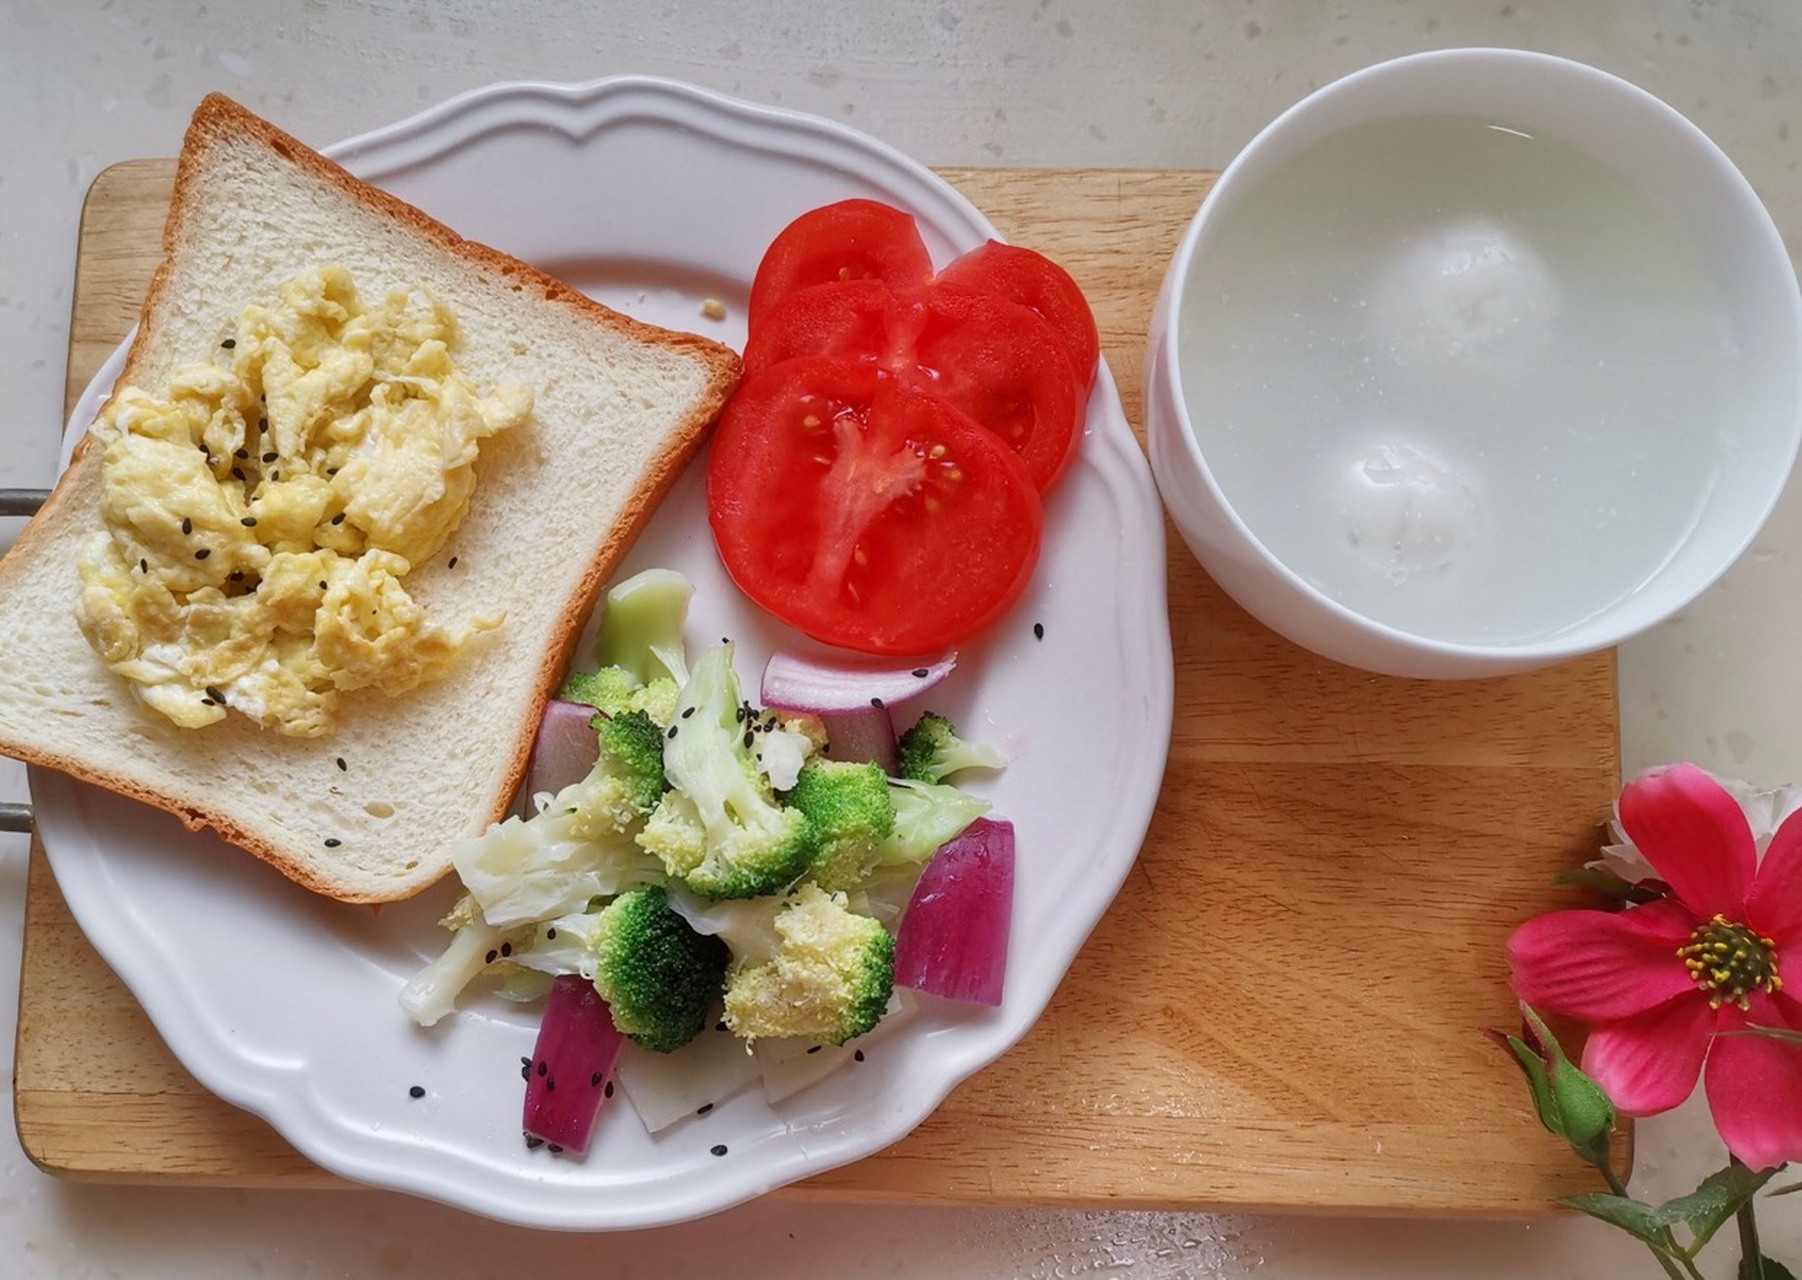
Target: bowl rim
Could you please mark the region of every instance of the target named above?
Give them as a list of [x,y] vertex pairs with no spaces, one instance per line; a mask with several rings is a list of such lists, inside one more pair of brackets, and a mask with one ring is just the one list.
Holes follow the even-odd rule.
[[[1454,641],[1404,630],[1352,609],[1309,582],[1268,548],[1224,492],[1197,439],[1176,354],[1183,298],[1204,239],[1245,180],[1241,175],[1292,132],[1340,98],[1374,80],[1411,75],[1423,67],[1457,63],[1505,63],[1584,81],[1619,98],[1687,143],[1713,165],[1758,238],[1754,251],[1787,269],[1790,330],[1802,336],[1802,292],[1782,236],[1761,199],[1731,158],[1696,124],[1656,95],[1617,75],[1573,59],[1531,50],[1478,46],[1421,51],[1371,64],[1312,90],[1263,126],[1220,172],[1185,229],[1172,258],[1153,319],[1153,331],[1166,354],[1146,364],[1154,385],[1146,401],[1148,415],[1155,404],[1173,415],[1173,443],[1238,540],[1293,598],[1325,613],[1337,630],[1380,645],[1394,654],[1418,654],[1435,671],[1454,666],[1480,673],[1547,663],[1612,646],[1676,614],[1716,583],[1744,554],[1762,530],[1785,491],[1802,442],[1802,358],[1796,362],[1797,410],[1787,425],[1786,444],[1761,502],[1741,504],[1740,511],[1751,518],[1728,555],[1698,575],[1695,585],[1649,619],[1608,621],[1611,609],[1587,619],[1576,619],[1549,636],[1521,641]],[[1340,132],[1333,130],[1296,149],[1296,153]],[[1394,669],[1393,664],[1371,664],[1373,669]]]

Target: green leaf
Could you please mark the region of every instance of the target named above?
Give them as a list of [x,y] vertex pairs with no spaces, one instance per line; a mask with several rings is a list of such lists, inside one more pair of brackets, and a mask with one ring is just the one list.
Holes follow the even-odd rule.
[[1560,873],[1553,878],[1553,886],[1586,888],[1631,904],[1643,904],[1655,901],[1664,896],[1656,891],[1628,881],[1608,869],[1586,867]]
[[1692,1256],[1701,1249],[1722,1225],[1739,1211],[1775,1173],[1775,1169],[1755,1173],[1741,1164],[1732,1164],[1704,1179],[1695,1192],[1665,1202],[1654,1212],[1667,1225],[1683,1222],[1695,1237],[1688,1250]]
[[1657,1209],[1631,1198],[1603,1193],[1590,1193],[1563,1199],[1561,1203],[1625,1231],[1661,1255],[1674,1258],[1683,1256],[1675,1246],[1668,1232],[1668,1223],[1662,1219]]
[[1758,1267],[1759,1258],[1742,1258],[1737,1273],[1737,1280],[1797,1280],[1793,1272],[1781,1262],[1766,1257],[1762,1259],[1762,1270]]

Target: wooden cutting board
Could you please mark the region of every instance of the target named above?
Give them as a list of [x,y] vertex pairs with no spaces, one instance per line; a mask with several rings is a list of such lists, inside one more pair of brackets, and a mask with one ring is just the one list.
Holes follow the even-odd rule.
[[[1266,631],[1216,589],[1171,530],[1168,568],[1178,710],[1163,794],[1137,867],[1038,1025],[1011,1054],[958,1089],[925,1125],[885,1152],[782,1193],[794,1196],[1081,1207],[1524,1213],[1590,1186],[1582,1168],[1533,1121],[1516,1070],[1477,1031],[1514,1022],[1501,944],[1515,922],[1556,902],[1548,877],[1594,851],[1619,778],[1615,660],[1607,652],[1537,673],[1479,682],[1425,683],[1371,676],[1321,660]],[[302,1186],[343,1185],[302,1158],[260,1120],[210,1096],[176,1063],[132,997],[84,941],[35,846],[28,887],[15,1083],[17,1125],[26,1153],[47,1171],[94,1180]],[[1090,296],[1130,420],[1138,423],[1143,337],[1164,264],[1213,175],[1192,173],[953,170],[945,173],[1011,237],[1065,263]],[[147,159],[110,168],[94,182],[82,218],[68,377],[70,403],[134,321],[156,259],[174,163]]]

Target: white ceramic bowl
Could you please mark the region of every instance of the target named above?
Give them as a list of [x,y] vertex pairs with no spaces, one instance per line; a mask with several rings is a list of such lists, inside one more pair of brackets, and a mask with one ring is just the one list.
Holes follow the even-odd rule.
[[1565,59],[1511,50],[1452,50],[1415,55],[1365,69],[1313,93],[1263,130],[1219,178],[1179,244],[1152,320],[1145,392],[1150,456],[1163,499],[1185,540],[1216,582],[1268,626],[1325,656],[1383,673],[1429,677],[1497,675],[1609,646],[1671,615],[1713,582],[1752,541],[1782,490],[1802,436],[1802,298],[1780,236],[1747,181],[1703,134],[1670,107],[1622,80]]

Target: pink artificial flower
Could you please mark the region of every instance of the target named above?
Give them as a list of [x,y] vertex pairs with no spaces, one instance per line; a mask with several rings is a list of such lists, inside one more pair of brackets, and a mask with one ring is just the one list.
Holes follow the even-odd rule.
[[1514,989],[1525,1003],[1594,1025],[1580,1062],[1625,1115],[1648,1116],[1683,1103],[1702,1074],[1715,1127],[1731,1152],[1754,1170],[1802,1159],[1802,1046],[1759,1035],[1720,1034],[1758,1026],[1802,1031],[1802,812],[1779,825],[1760,863],[1753,832],[1738,802],[1713,778],[1692,764],[1649,770],[1625,788],[1619,802],[1620,827],[1670,888],[1670,897],[1621,911],[1569,910],[1546,914],[1520,925],[1508,942]]

